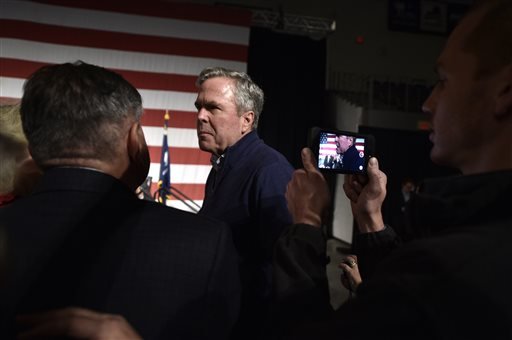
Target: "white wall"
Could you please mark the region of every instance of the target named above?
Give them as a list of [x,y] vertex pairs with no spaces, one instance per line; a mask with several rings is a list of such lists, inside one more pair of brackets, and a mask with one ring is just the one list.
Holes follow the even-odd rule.
[[[334,196],[334,202],[333,223],[332,232],[334,237],[348,243],[352,243],[353,225],[353,218],[350,203],[343,190],[344,175],[337,175]],[[362,108],[354,106],[340,98],[336,99],[336,128],[347,131],[357,132],[362,119],[363,112]]]
[[[360,0],[356,1],[337,1],[336,8],[337,31],[328,38],[328,71],[333,72],[343,72],[379,75],[392,75],[396,77],[405,77],[425,79],[434,79],[434,63],[446,38],[440,36],[389,31],[387,27],[387,0]],[[364,36],[364,44],[357,44],[355,40],[358,35]]]

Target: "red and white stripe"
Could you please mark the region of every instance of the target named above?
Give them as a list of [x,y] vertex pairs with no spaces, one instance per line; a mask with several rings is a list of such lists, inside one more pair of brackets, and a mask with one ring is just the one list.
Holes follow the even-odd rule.
[[[201,205],[207,176],[210,170],[209,155],[199,150],[195,131],[196,113],[194,106],[196,95],[195,80],[200,71],[206,66],[222,66],[246,72],[249,38],[250,12],[234,8],[157,2],[111,2],[98,0],[78,1],[57,0],[29,1],[1,0],[0,5],[0,103],[12,103],[21,99],[23,82],[32,72],[43,65],[81,60],[117,71],[138,88],[142,96],[145,113],[142,119],[143,128],[150,150],[152,162],[149,175],[153,178],[154,185],[158,181],[165,109],[169,111],[170,117],[168,134],[171,162],[171,184]],[[172,197],[168,204],[188,211],[186,206]]]
[[363,153],[364,155],[364,139],[362,138],[356,138],[355,142],[355,146],[358,151]]
[[328,156],[330,155],[335,156],[337,155],[336,150],[336,135],[334,134],[328,134],[327,137],[327,143],[324,143],[320,144],[319,155],[322,156]]
[[[324,143],[320,144],[319,155],[322,156],[328,156],[330,155],[335,156],[337,155],[336,148],[336,144],[335,138],[336,140],[336,135],[334,134],[328,134],[327,137],[327,143]],[[355,141],[355,146],[358,151],[364,153],[364,138],[356,138]]]

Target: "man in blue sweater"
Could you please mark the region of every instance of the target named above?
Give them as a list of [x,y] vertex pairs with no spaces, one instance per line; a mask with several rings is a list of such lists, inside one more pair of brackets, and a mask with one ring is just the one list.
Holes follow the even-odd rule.
[[200,74],[196,83],[199,90],[195,105],[198,111],[197,122],[197,132],[200,149],[212,154],[211,160],[213,167],[207,180],[203,205],[199,214],[213,217],[228,223],[233,231],[234,240],[239,256],[242,287],[242,303],[240,319],[232,338],[243,338],[260,337],[259,330],[265,327],[271,297],[272,277],[271,263],[273,246],[285,226],[291,223],[291,219],[284,194],[294,169],[284,156],[264,143],[258,136],[256,129],[264,101],[263,91],[256,85],[246,73],[226,69],[218,67],[204,69]]

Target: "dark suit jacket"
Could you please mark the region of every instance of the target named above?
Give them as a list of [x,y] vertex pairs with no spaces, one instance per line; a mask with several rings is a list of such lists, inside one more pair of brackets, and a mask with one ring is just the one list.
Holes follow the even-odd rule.
[[[305,322],[295,323],[287,329],[291,339],[391,339],[395,340],[424,339],[512,339],[512,273],[509,269],[512,256],[512,215],[510,207],[510,193],[512,189],[512,170],[435,179],[424,182],[422,191],[409,200],[406,212],[411,224],[432,234],[400,245],[392,227],[376,233],[359,234],[360,240],[356,252],[360,269],[364,266],[363,259],[371,255],[374,262],[372,275],[362,274],[363,281],[357,290],[357,297],[344,304],[328,318],[317,322]],[[276,290],[287,304],[308,314],[314,313],[316,307],[322,312],[326,304],[315,306],[309,302],[321,302],[317,288],[324,287],[323,281],[327,280],[321,256],[325,251],[325,241],[319,229],[296,224],[288,229],[277,244],[274,268],[280,284]],[[303,308],[295,307],[303,300]]]
[[352,171],[360,171],[360,167],[364,166],[364,158],[359,156],[359,152],[355,146],[356,145],[352,145],[343,155],[343,161],[339,162],[335,160],[333,164],[333,169],[340,169]]
[[22,313],[73,305],[123,315],[145,339],[226,339],[238,316],[240,287],[237,257],[229,228],[221,222],[164,206],[158,203],[141,200],[117,179],[97,171],[74,168],[55,168],[46,172],[39,186],[32,195],[0,209],[0,221],[7,228],[9,264],[2,298],[4,322],[14,313]]

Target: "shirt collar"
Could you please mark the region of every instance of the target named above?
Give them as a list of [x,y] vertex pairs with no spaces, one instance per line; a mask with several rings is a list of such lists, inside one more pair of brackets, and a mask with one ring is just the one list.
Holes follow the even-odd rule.
[[221,168],[222,164],[223,161],[225,157],[225,153],[219,156],[212,154],[210,161],[212,165],[213,168],[217,171]]
[[245,135],[239,140],[234,144],[230,146],[225,149],[222,155],[218,156],[211,154],[210,162],[215,170],[218,170],[225,165],[228,165],[233,159],[235,160],[239,159],[240,155],[243,155],[249,147],[259,140],[256,130],[252,130]]

